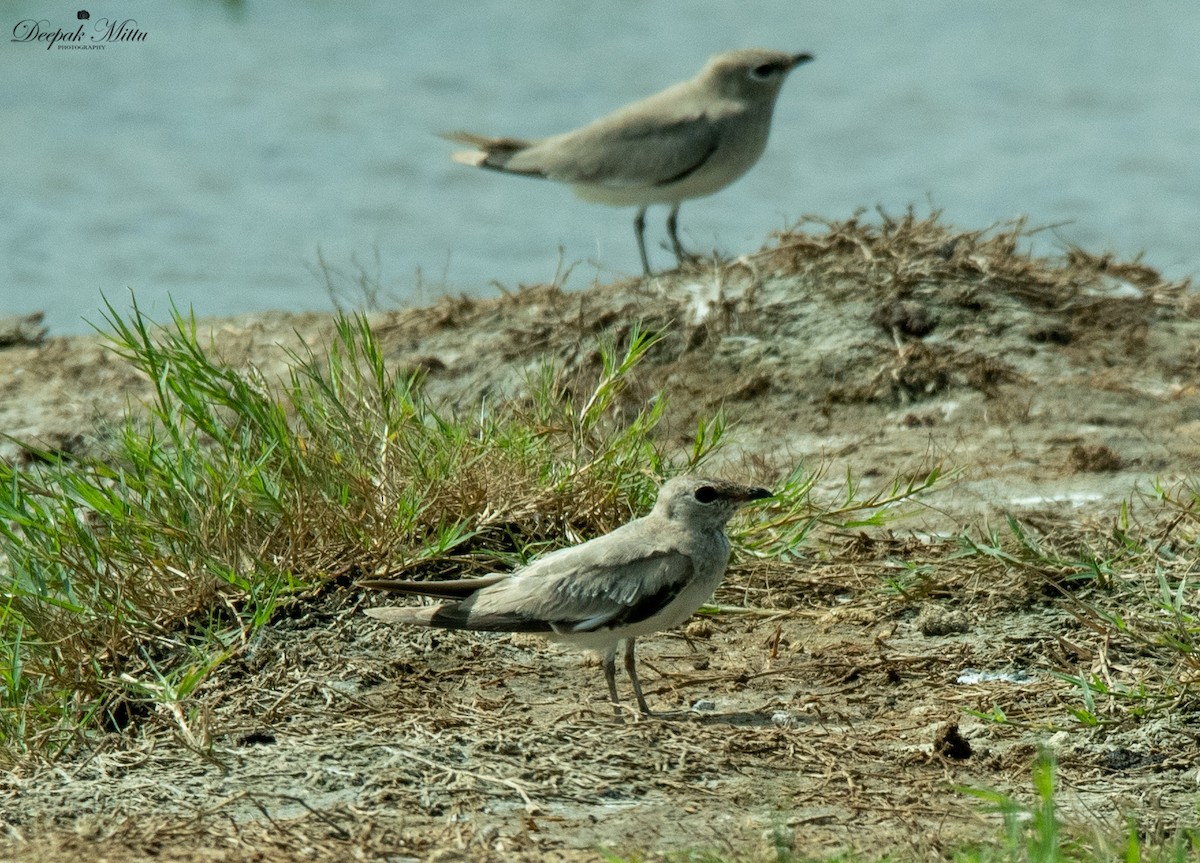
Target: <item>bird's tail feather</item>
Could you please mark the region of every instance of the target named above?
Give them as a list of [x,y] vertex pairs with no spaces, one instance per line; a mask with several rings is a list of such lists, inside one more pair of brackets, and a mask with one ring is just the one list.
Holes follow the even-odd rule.
[[509,137],[490,137],[464,131],[453,131],[440,134],[445,139],[473,146],[475,150],[454,152],[451,156],[452,160],[465,165],[524,174],[537,174],[540,172],[526,170],[516,171],[508,167],[509,160],[516,154],[530,147],[532,142],[528,140]]
[[391,607],[369,608],[364,610],[365,614],[373,618],[389,623],[400,623],[425,626],[434,626],[432,619],[439,610],[440,606],[424,606],[422,607]]
[[477,578],[436,581],[412,581],[381,579],[364,579],[357,582],[357,586],[381,590],[387,592],[455,599],[463,599],[484,588],[508,578],[508,574],[501,573]]
[[536,618],[530,618],[514,613],[477,614],[457,603],[412,607],[385,607],[364,609],[364,614],[383,622],[487,632],[520,632],[547,633],[560,630],[550,623]]

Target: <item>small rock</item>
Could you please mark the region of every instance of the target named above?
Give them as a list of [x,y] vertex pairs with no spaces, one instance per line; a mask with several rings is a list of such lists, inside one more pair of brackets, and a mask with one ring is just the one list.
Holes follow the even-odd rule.
[[970,630],[968,618],[962,611],[947,609],[937,605],[928,604],[923,607],[914,620],[914,625],[920,633],[928,637],[964,633]]
[[1057,751],[1063,748],[1070,740],[1070,736],[1068,732],[1064,731],[1058,731],[1046,740],[1044,745],[1051,750]]
[[971,757],[973,751],[971,745],[960,733],[959,728],[956,722],[945,722],[936,729],[934,740],[934,751],[946,759],[965,760]]
[[407,366],[412,372],[418,372],[426,375],[430,375],[434,373],[446,371],[448,367],[447,363],[437,356],[431,355],[416,355],[408,359]]
[[777,826],[768,830],[764,830],[761,835],[761,839],[764,845],[764,859],[775,859],[784,860],[793,858],[793,853],[796,849],[797,836],[795,828],[784,826]]
[[0,348],[19,346],[35,346],[43,342],[48,332],[48,327],[43,324],[44,312],[39,311],[25,316],[8,316],[0,317]]
[[1154,766],[1165,761],[1166,756],[1162,754],[1150,754],[1128,749],[1121,747],[1117,747],[1104,752],[1100,759],[1102,769],[1108,772],[1121,772],[1145,766]]
[[1074,340],[1074,333],[1066,326],[1052,323],[1032,327],[1026,333],[1026,338],[1030,341],[1037,343],[1052,344],[1063,346],[1068,345]]
[[1070,473],[1098,473],[1119,471],[1124,465],[1124,461],[1118,454],[1105,444],[1078,444],[1073,446],[1068,455],[1066,467]]
[[710,712],[716,709],[715,700],[704,698],[694,702],[691,708],[694,711],[699,711]]
[[687,638],[700,640],[710,638],[714,632],[711,623],[706,620],[695,620],[686,626],[685,633]]
[[871,321],[884,331],[898,339],[902,336],[916,339],[923,338],[935,329],[939,321],[937,316],[927,310],[919,303],[912,300],[893,299],[877,306],[871,316]]

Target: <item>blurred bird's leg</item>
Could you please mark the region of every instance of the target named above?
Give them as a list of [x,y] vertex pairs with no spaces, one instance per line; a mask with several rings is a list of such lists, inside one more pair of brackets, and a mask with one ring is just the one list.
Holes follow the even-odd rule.
[[635,232],[644,273],[647,278],[652,275],[645,246],[645,239],[644,239],[646,206],[643,206],[638,209],[634,222]]
[[685,262],[691,260],[694,256],[684,250],[678,237],[677,232],[677,219],[680,207],[680,204],[676,204],[671,209],[667,218],[666,224],[674,253],[677,259],[678,264],[681,268]]

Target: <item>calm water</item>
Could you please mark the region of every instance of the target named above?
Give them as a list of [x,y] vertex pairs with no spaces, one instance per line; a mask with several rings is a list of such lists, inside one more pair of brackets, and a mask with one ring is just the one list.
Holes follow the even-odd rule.
[[[683,206],[681,232],[691,246],[743,253],[804,212],[841,219],[860,206],[943,208],[952,222],[974,228],[1027,213],[1035,223],[1071,222],[1044,239],[1046,249],[1075,242],[1093,250],[1145,251],[1149,262],[1178,277],[1200,269],[1200,3],[1042,0],[819,3],[611,2],[604,4],[366,0],[161,3],[137,0],[91,7],[92,17],[132,17],[147,39],[94,50],[62,50],[8,41],[18,20],[33,17],[71,30],[76,6],[5,0],[0,18],[0,314],[45,309],[54,332],[80,332],[98,318],[102,292],[124,309],[130,289],[156,317],[166,314],[167,296],[205,316],[263,309],[329,309],[327,289],[311,272],[319,251],[337,269],[378,260],[385,290],[409,300],[428,300],[445,291],[494,295],[493,279],[507,286],[551,279],[560,254],[581,264],[569,284],[639,270],[629,211],[588,205],[554,184],[477,172],[452,164],[438,129],[536,135],[560,131],[694,73],[709,54],[741,45],[812,51],[818,60],[796,72],[783,89],[767,154],[753,172],[726,192]],[[662,211],[650,211],[652,259],[664,267]]]

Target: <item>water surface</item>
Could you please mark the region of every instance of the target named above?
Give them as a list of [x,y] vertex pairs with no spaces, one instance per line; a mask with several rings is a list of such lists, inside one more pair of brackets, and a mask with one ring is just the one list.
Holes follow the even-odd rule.
[[[549,280],[562,260],[579,263],[569,285],[639,270],[629,211],[589,205],[555,184],[470,170],[448,161],[453,146],[434,135],[445,128],[531,136],[561,131],[694,73],[711,53],[745,45],[812,51],[818,60],[796,71],[783,90],[768,151],[753,172],[721,194],[683,206],[680,232],[691,247],[742,253],[806,212],[842,219],[861,206],[940,208],[961,227],[977,228],[1025,213],[1036,223],[1070,222],[1045,235],[1046,251],[1071,243],[1130,255],[1144,249],[1148,261],[1177,277],[1200,270],[1200,5],[1163,2],[1099,3],[1089,0],[822,4],[616,1],[606,4],[261,0],[239,3],[133,1],[89,8],[93,18],[134,18],[147,39],[85,51],[10,42],[13,27],[25,17],[77,23],[45,2],[9,2],[0,8],[0,156],[0,314],[45,309],[55,332],[79,332],[98,319],[102,293],[124,308],[131,290],[156,317],[166,314],[168,298],[205,316],[273,308],[330,309],[326,287],[311,271],[319,254],[337,269],[379,265],[384,289],[405,301],[426,301],[447,290],[488,297],[504,286]],[[652,261],[667,267],[661,209],[648,217]]]

